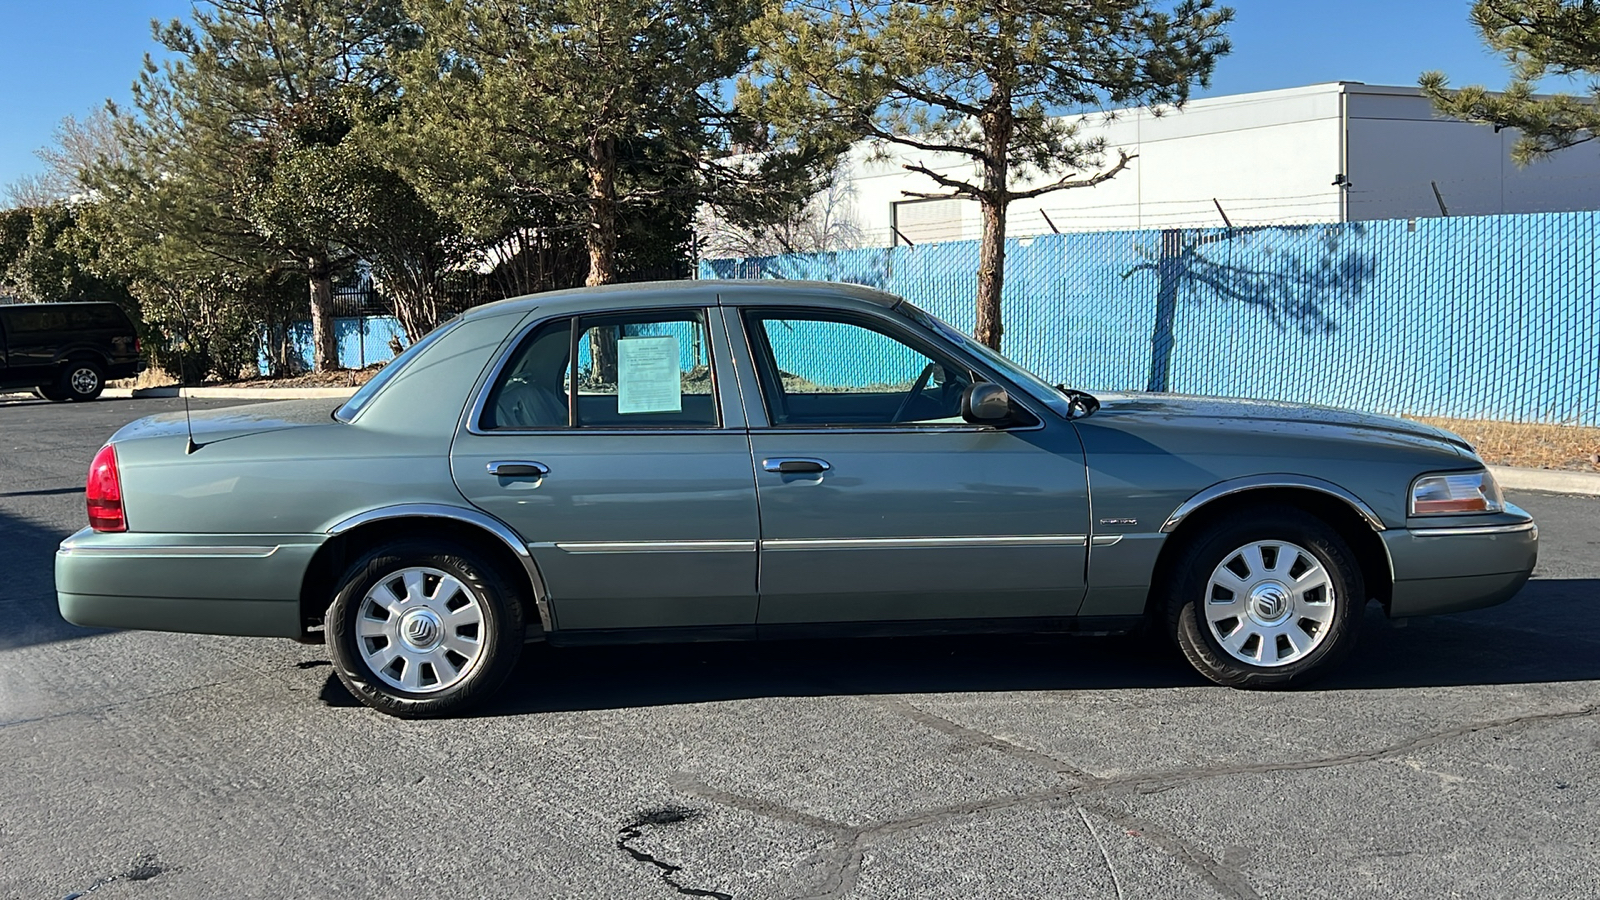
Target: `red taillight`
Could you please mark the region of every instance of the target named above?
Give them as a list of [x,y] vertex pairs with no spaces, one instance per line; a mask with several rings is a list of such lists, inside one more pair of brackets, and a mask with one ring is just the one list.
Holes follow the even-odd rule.
[[94,459],[90,467],[86,489],[88,519],[91,529],[100,532],[123,532],[127,530],[123,508],[116,454],[112,446],[108,445],[101,449]]

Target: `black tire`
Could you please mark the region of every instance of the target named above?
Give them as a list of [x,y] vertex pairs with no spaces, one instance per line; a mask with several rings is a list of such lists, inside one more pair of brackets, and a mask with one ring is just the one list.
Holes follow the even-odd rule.
[[[523,607],[511,581],[478,551],[459,544],[404,539],[378,548],[355,561],[343,576],[325,618],[325,638],[337,675],[352,694],[365,705],[388,714],[410,719],[460,714],[491,695],[504,681],[518,661],[524,637]],[[430,569],[456,578],[481,612],[477,631],[478,655],[469,663],[460,665],[459,678],[446,686],[428,685],[409,691],[394,683],[415,663],[424,678],[433,671],[435,683],[444,680],[409,643],[396,646],[407,651],[398,669],[391,665],[382,673],[375,671],[362,650],[379,654],[390,639],[358,636],[358,620],[369,593],[388,581],[391,592],[406,570]],[[407,620],[399,617],[395,628],[403,627]],[[400,616],[413,615],[409,607]]]
[[[1367,596],[1360,567],[1353,552],[1336,530],[1320,519],[1292,506],[1266,505],[1236,512],[1196,537],[1178,554],[1165,605],[1167,628],[1190,664],[1205,677],[1220,685],[1244,688],[1276,688],[1301,686],[1332,669],[1353,648]],[[1242,583],[1238,568],[1251,569],[1240,552],[1258,541],[1270,547],[1278,541],[1309,552],[1327,575],[1327,593],[1311,591],[1309,604],[1297,598],[1286,604],[1285,621],[1302,625],[1296,636],[1310,634],[1309,651],[1295,647],[1291,639],[1263,638],[1285,627],[1260,624],[1273,621],[1270,611],[1265,619],[1253,618],[1263,609],[1274,610],[1273,589],[1265,583],[1282,580],[1273,573],[1254,573],[1266,602],[1259,606],[1245,601],[1248,618],[1224,619],[1215,625],[1208,620],[1206,607],[1214,593],[1221,604],[1233,593],[1226,588],[1212,591],[1211,578],[1226,563]],[[1227,649],[1217,635],[1226,628],[1228,638],[1243,637],[1239,655],[1272,658],[1272,665],[1251,663]],[[1281,557],[1292,567],[1303,565],[1281,548],[1270,550],[1274,566]],[[1214,615],[1227,616],[1220,606]],[[1327,619],[1318,623],[1311,615]]]
[[54,390],[63,399],[79,402],[90,401],[99,397],[104,388],[103,368],[94,361],[81,359],[68,361],[62,368]]

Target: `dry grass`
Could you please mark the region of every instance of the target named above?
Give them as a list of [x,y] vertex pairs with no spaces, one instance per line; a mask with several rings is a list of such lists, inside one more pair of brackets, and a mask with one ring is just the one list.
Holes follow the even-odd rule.
[[[274,379],[264,377],[229,381],[206,381],[209,386],[280,388],[285,387],[350,387],[364,385],[382,368],[382,364],[376,364],[362,369],[347,369],[324,373],[309,373],[293,377]],[[108,382],[108,386],[141,389],[155,387],[175,386],[179,383],[176,377],[159,368],[148,368],[133,379],[124,379]]]
[[1600,428],[1562,425],[1526,424],[1433,417],[1410,417],[1420,421],[1455,432],[1473,445],[1486,462],[1495,465],[1594,472],[1600,472]]

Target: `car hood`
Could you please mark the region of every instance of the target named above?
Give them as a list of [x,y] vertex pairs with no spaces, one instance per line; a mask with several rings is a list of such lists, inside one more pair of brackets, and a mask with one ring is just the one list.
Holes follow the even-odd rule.
[[1388,416],[1332,407],[1270,401],[1154,393],[1096,393],[1102,408],[1094,417],[1120,418],[1136,416],[1141,420],[1166,420],[1188,424],[1213,423],[1235,429],[1244,427],[1280,433],[1300,427],[1310,429],[1329,426],[1380,432],[1446,444],[1466,456],[1475,452],[1469,443],[1451,432],[1419,422]]
[[261,432],[333,423],[332,413],[344,401],[324,399],[308,399],[271,402],[218,409],[197,410],[187,414],[182,411],[165,413],[136,420],[116,432],[111,439],[113,443],[137,439],[184,436],[192,431],[197,443]]

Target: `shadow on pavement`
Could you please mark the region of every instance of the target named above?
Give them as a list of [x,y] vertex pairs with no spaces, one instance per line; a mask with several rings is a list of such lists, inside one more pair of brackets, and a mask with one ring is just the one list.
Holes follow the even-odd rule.
[[[1173,651],[1132,639],[1034,635],[919,638],[567,648],[528,645],[522,662],[484,715],[633,707],[779,696],[969,692],[1090,690],[1203,686],[1208,684]],[[1534,581],[1503,607],[1467,614],[1416,621],[1395,629],[1375,607],[1369,610],[1358,646],[1338,671],[1309,689],[1333,690],[1600,680],[1600,634],[1591,611],[1600,595],[1600,579]],[[324,701],[348,697],[336,683],[325,691]]]
[[[82,628],[71,624],[60,618],[54,586],[54,554],[61,540],[68,535],[0,510],[0,575],[4,586],[0,593],[0,621],[4,621],[6,627],[0,629],[0,650],[16,649],[33,645],[80,638],[106,633],[102,630]],[[42,494],[58,493],[51,491],[17,493]],[[81,493],[81,487],[63,493]]]

